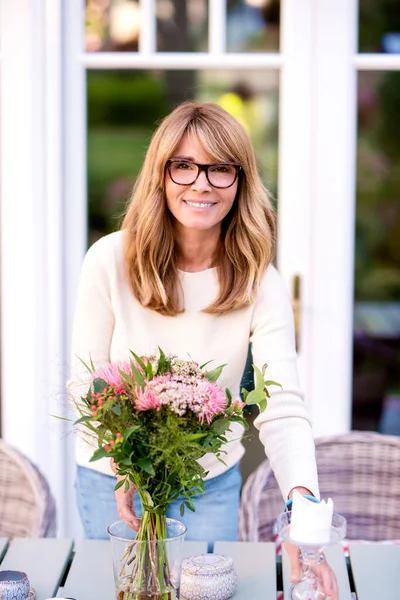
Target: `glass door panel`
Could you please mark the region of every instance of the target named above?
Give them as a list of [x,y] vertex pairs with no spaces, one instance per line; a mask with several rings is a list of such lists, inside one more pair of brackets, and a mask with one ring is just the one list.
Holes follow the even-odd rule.
[[157,0],[156,6],[157,16],[157,50],[163,52],[207,52],[208,48],[208,0]]
[[371,53],[385,53],[396,54],[400,53],[400,6],[398,0],[359,0],[359,51]]
[[355,277],[354,340],[353,423],[353,429],[369,429],[400,435],[400,195],[400,72],[360,72],[358,82],[358,139]]
[[227,5],[227,48],[228,52],[279,52],[280,24],[280,0],[228,0]]
[[[90,52],[137,52],[138,48],[142,18],[140,0],[86,0],[85,21],[85,51]],[[183,52],[208,51],[208,0],[157,0],[155,8],[156,30],[156,50],[164,52]]]

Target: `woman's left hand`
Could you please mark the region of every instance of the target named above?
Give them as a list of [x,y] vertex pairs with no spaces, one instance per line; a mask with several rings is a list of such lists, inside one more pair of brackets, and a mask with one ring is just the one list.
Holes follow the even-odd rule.
[[[333,571],[325,559],[321,564],[315,567],[316,571],[317,571],[321,581],[324,593],[332,600],[338,600],[338,587],[336,577]],[[301,573],[302,567],[299,557],[299,549],[288,542],[284,542],[284,547],[290,560],[291,570],[290,582],[295,583],[299,578]]]

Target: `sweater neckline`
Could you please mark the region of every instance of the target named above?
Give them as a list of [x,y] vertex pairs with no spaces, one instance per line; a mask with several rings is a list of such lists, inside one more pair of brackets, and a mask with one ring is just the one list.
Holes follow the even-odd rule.
[[178,268],[177,271],[182,275],[190,277],[199,276],[210,273],[215,273],[217,268],[215,267],[210,267],[212,268],[208,268],[201,271],[193,272],[184,271]]

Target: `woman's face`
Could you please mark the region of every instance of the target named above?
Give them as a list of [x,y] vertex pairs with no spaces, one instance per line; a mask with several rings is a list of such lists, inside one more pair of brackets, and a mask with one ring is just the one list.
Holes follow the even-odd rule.
[[[198,178],[193,184],[185,185],[176,184],[171,178],[167,168],[165,178],[165,189],[167,205],[175,220],[184,228],[202,231],[220,231],[221,222],[231,209],[236,195],[238,184],[238,178],[229,188],[214,188],[207,179],[205,171],[200,171]],[[185,135],[171,160],[180,159],[201,164],[210,164],[214,163],[194,136]],[[180,168],[185,169],[187,165],[183,163]]]

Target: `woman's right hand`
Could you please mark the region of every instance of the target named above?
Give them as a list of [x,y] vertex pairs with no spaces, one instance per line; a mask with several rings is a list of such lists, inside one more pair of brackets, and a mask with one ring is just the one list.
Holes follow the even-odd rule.
[[[133,503],[134,495],[136,490],[132,483],[126,493],[124,490],[125,488],[124,484],[114,492],[117,505],[117,508],[120,519],[130,527],[136,531],[138,531],[140,524],[140,518],[137,516],[133,507]],[[118,475],[118,469],[113,459],[111,459],[111,468],[117,475],[117,482],[124,478]]]

